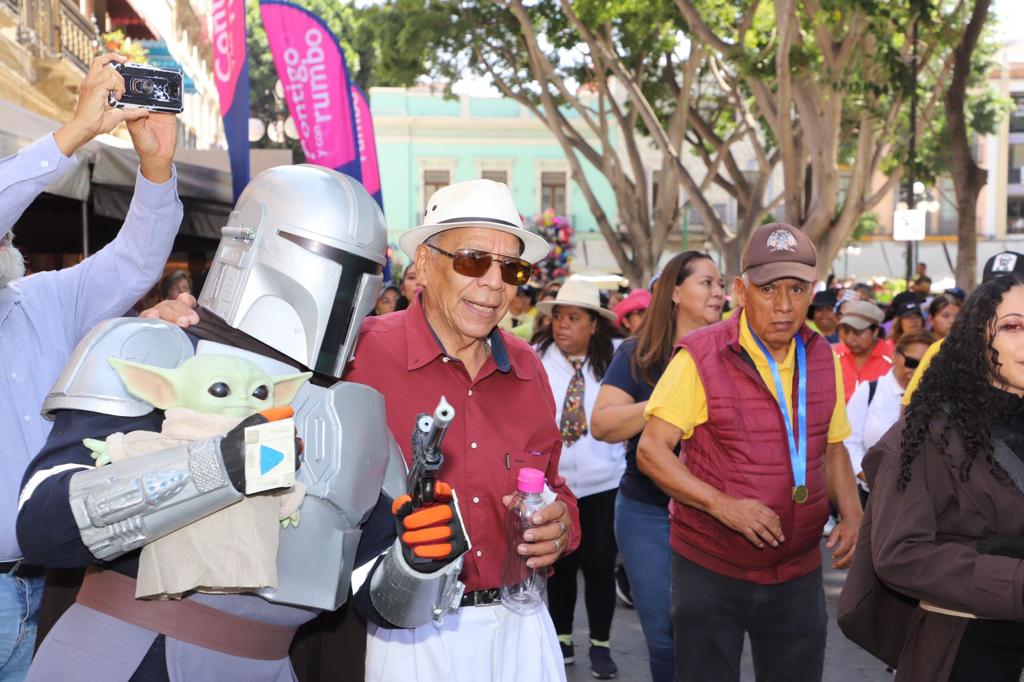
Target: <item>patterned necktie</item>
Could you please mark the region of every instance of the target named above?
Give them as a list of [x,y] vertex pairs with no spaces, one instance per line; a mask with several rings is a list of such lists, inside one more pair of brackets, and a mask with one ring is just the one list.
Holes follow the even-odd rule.
[[570,360],[574,370],[574,374],[568,386],[563,405],[560,423],[561,438],[566,446],[571,445],[588,433],[587,420],[583,405],[585,382],[582,369],[585,361],[583,358]]

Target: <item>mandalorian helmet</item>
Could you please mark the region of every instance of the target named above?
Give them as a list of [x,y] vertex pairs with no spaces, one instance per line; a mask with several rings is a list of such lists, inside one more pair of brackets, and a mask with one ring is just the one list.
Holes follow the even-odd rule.
[[360,183],[344,174],[312,164],[274,167],[258,174],[244,189],[225,227],[210,271],[199,298],[199,304],[231,325],[318,372],[339,378],[353,351],[361,321],[375,304],[381,284],[387,244],[386,226],[381,210]]

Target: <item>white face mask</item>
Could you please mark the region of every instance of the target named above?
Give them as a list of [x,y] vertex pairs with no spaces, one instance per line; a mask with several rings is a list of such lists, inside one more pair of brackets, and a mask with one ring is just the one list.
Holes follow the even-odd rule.
[[6,239],[0,239],[0,287],[5,286],[10,282],[25,275],[26,269],[24,258],[20,251],[12,244],[10,238]]

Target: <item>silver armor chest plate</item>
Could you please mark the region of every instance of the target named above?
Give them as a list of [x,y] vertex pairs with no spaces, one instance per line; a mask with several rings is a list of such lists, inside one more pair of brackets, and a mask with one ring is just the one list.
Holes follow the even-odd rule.
[[275,602],[333,610],[345,602],[361,533],[360,528],[374,508],[383,489],[404,485],[404,460],[393,455],[393,441],[388,430],[383,395],[368,387],[348,382],[340,382],[329,388],[311,386],[301,392],[293,404],[297,432],[304,440],[303,463],[296,477],[307,486],[306,496],[300,508],[299,526],[281,531],[278,555],[278,588],[260,591],[261,596]]

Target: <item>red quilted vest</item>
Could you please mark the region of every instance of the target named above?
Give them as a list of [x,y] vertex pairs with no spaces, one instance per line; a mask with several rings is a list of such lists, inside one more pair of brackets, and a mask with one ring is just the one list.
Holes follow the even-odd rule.
[[[709,514],[673,501],[670,506],[672,548],[680,555],[708,569],[727,576],[761,584],[776,584],[806,575],[821,565],[819,543],[828,512],[824,458],[830,421],[836,402],[835,370],[832,349],[824,339],[804,325],[799,332],[806,342],[807,374],[807,484],[810,498],[801,505],[792,500],[793,479],[786,432],[779,406],[739,342],[739,310],[730,319],[688,334],[679,344],[693,356],[708,400],[708,422],[697,427],[683,448],[685,464],[696,477],[735,498],[757,499],[777,513],[781,520],[785,542],[776,548],[757,549],[738,533],[730,529]],[[793,399],[796,403],[798,373],[794,373]],[[790,408],[791,417],[796,414],[795,406]]]

